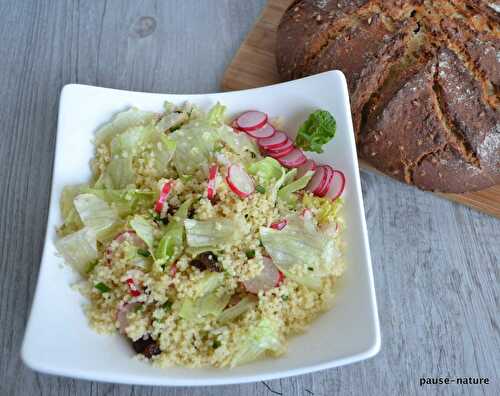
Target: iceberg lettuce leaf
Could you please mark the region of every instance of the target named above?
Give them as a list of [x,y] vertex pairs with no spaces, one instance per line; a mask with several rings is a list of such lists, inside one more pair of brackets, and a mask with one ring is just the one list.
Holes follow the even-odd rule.
[[312,177],[315,171],[309,171],[304,175],[298,179],[287,184],[278,191],[278,198],[289,204],[293,204],[297,201],[297,197],[293,193],[300,190],[304,189],[307,185]]
[[267,318],[263,318],[256,324],[248,329],[242,340],[238,344],[238,348],[231,362],[231,367],[237,366],[251,362],[259,358],[267,351],[272,351],[276,353],[280,353],[284,351],[284,345],[282,337],[280,336],[277,324],[273,321]]
[[251,309],[257,305],[258,299],[254,296],[246,296],[240,300],[237,304],[231,307],[226,309],[222,312],[218,318],[218,323],[224,324],[233,321],[247,311]]
[[248,227],[241,218],[232,219],[220,218],[213,218],[215,219],[201,220],[188,219],[184,220],[184,225],[186,230],[187,244],[191,247],[214,246],[225,244],[230,244],[239,241],[246,232]]
[[283,272],[307,273],[309,271],[316,276],[323,276],[332,272],[334,264],[334,259],[337,257],[338,253],[335,247],[335,241],[321,232],[317,231],[313,221],[305,216],[302,218],[296,215],[287,217],[287,225],[281,230],[277,230],[265,227],[260,227],[260,235],[262,243],[276,265]]
[[184,249],[184,237],[185,233],[183,220],[187,218],[189,209],[193,201],[189,200],[183,203],[165,228],[163,235],[155,252],[155,256],[158,261],[158,264],[165,267],[173,263],[180,255]]
[[146,244],[151,251],[154,245],[155,238],[154,236],[155,232],[155,228],[153,224],[142,216],[136,214],[130,221],[130,225],[136,233]]
[[65,262],[72,266],[76,271],[85,276],[88,263],[97,259],[98,258],[96,238],[95,232],[90,227],[85,227],[80,230],[66,236],[56,241],[55,246],[59,254],[64,258]]
[[157,118],[157,114],[153,112],[143,111],[133,107],[125,111],[116,114],[110,122],[102,126],[96,133],[95,144],[96,142],[96,147],[102,144],[109,144],[113,138],[115,136],[123,132],[132,127],[150,124]]
[[113,231],[114,227],[119,220],[117,211],[113,208],[105,201],[93,194],[84,193],[76,196],[74,200],[74,205],[78,213],[81,220],[85,226],[93,230],[98,240],[101,241],[108,239]]

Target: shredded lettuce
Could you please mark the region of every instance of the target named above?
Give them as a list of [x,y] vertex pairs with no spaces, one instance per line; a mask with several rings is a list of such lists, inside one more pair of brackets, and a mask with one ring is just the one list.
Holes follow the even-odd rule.
[[237,304],[231,307],[224,310],[218,318],[218,323],[224,324],[233,321],[247,311],[251,309],[257,305],[257,298],[252,296],[246,296],[240,300]]
[[83,224],[77,212],[73,202],[75,197],[82,192],[85,186],[79,185],[74,186],[68,186],[64,187],[61,193],[60,202],[60,207],[61,213],[63,220],[63,225],[59,229],[59,235],[64,236],[70,233],[74,232],[83,227]]
[[322,277],[307,273],[303,273],[297,274],[291,271],[283,271],[284,275],[288,278],[310,289],[317,291],[321,291],[321,283]]
[[85,226],[93,230],[98,240],[102,241],[112,236],[113,230],[119,219],[117,211],[113,208],[105,201],[93,194],[85,193],[76,196],[74,200],[74,205],[78,213],[81,220]]
[[188,320],[193,321],[201,319],[206,316],[212,315],[217,317],[224,309],[228,303],[231,296],[228,292],[224,291],[218,292],[214,291],[205,295],[195,300],[187,298],[188,299],[183,300],[179,313],[182,318]]
[[173,157],[175,150],[176,146],[176,142],[168,137],[164,135],[159,135],[155,143],[153,151],[154,161],[154,166],[158,176],[162,177],[166,175],[167,166]]
[[152,206],[155,201],[157,193],[152,191],[133,189],[123,189],[119,190],[107,189],[99,189],[86,187],[82,189],[82,192],[93,194],[107,202],[107,203],[118,211],[118,215],[123,218],[129,215]]
[[156,126],[157,130],[162,133],[168,130],[172,130],[179,127],[184,123],[188,121],[189,117],[187,113],[183,112],[177,112],[172,109],[166,109],[166,113],[159,121]]
[[58,252],[64,259],[68,263],[81,274],[85,276],[88,263],[98,259],[96,241],[96,236],[95,231],[88,227],[85,227],[80,230],[64,237],[55,242],[55,246]]
[[149,249],[153,249],[154,242],[155,238],[154,239],[155,228],[150,221],[146,220],[143,216],[135,215],[130,221],[130,225],[139,237],[145,242]]
[[319,225],[323,225],[339,221],[339,213],[342,207],[343,203],[342,197],[333,201],[330,199],[321,197],[317,197],[311,194],[304,194],[302,200],[304,207],[312,209],[316,209],[316,218]]
[[94,188],[121,189],[130,188],[131,186],[135,186],[136,176],[132,163],[132,157],[114,157],[108,164],[105,171],[96,182]]
[[200,297],[194,298],[187,298],[182,301],[181,308],[179,313],[181,317],[187,320],[196,320],[208,315],[213,315],[218,316],[223,310],[228,303],[231,295],[225,290],[221,288],[224,282],[224,273],[217,273],[209,272],[204,274],[195,286],[195,295]]
[[305,216],[302,218],[296,215],[287,217],[287,225],[281,230],[276,230],[271,228],[261,227],[260,232],[261,241],[275,264],[284,272],[293,272],[297,274],[306,273],[309,271],[315,276],[323,276],[331,272],[337,252],[335,248],[335,241],[317,230],[311,218]]
[[223,285],[224,279],[224,274],[219,272],[205,272],[200,280],[196,283],[195,288],[195,296],[203,296],[216,290],[218,287]]
[[224,123],[224,114],[225,116],[226,107],[221,104],[218,101],[209,111],[207,114],[207,120],[210,124],[215,125],[220,125]]
[[222,244],[229,244],[239,241],[246,232],[248,227],[244,221],[240,217],[233,219],[217,218],[200,221],[202,220],[187,219],[183,221],[186,230],[187,242],[190,247],[214,246]]
[[284,344],[281,336],[280,336],[277,324],[273,321],[267,318],[263,318],[256,324],[248,329],[248,330],[239,344],[238,342],[238,349],[231,362],[231,367],[233,367],[251,362],[259,358],[267,351],[272,351],[276,353],[281,353],[284,349]]
[[271,185],[272,183],[282,179],[286,173],[285,169],[280,165],[278,161],[270,157],[266,157],[261,160],[252,163],[247,166],[247,171],[252,175],[256,176],[266,184]]
[[262,157],[261,156],[258,147],[254,141],[252,141],[246,133],[235,133],[228,125],[222,125],[218,130],[218,134],[220,139],[233,151],[238,154],[242,154],[246,151],[253,153],[254,159],[258,159]]
[[315,171],[309,171],[300,178],[286,185],[279,190],[278,194],[278,198],[284,201],[289,204],[293,204],[297,201],[297,197],[293,193],[300,190],[304,189],[307,185],[312,177]]
[[130,128],[125,131],[121,133],[116,135],[112,140],[110,145],[111,153],[112,157],[118,156],[124,153],[134,153],[137,149],[148,137],[154,130],[152,126],[145,127],[143,126],[136,127]]
[[164,231],[163,235],[155,252],[156,260],[157,258],[159,264],[165,266],[172,264],[177,259],[184,249],[184,219],[187,218],[189,209],[193,201],[189,200],[183,203],[176,212],[175,214],[168,224]]
[[115,136],[123,132],[132,127],[150,124],[157,116],[157,114],[153,112],[142,111],[136,108],[131,108],[127,110],[116,114],[110,122],[102,126],[96,133],[96,146],[103,144],[109,144],[113,138]]
[[336,123],[335,119],[328,111],[322,110],[317,110],[312,113],[299,129],[294,143],[298,147],[302,148],[306,151],[313,151],[319,153],[323,152],[322,146],[329,142],[334,136],[336,132]]
[[211,160],[217,136],[212,126],[203,120],[190,122],[168,136],[176,142],[176,149],[173,158],[173,163],[179,175],[195,174],[200,168],[206,173],[208,173],[208,167]]

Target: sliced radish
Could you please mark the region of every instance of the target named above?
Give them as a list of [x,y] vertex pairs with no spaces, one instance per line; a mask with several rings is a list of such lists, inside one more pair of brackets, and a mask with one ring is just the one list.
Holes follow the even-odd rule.
[[302,165],[306,162],[307,162],[307,159],[303,153],[300,149],[295,148],[295,149],[290,152],[286,156],[278,158],[278,161],[284,166],[290,168],[296,168]]
[[252,179],[240,165],[231,165],[228,170],[228,175],[226,179],[228,185],[234,193],[243,198],[247,197],[254,192],[255,188],[254,183]]
[[298,179],[305,175],[308,171],[315,171],[317,167],[316,163],[311,159],[308,159],[304,164],[300,166],[297,170],[296,178]]
[[239,133],[243,131],[239,128],[239,127],[237,123],[237,120],[235,119],[231,122],[230,126],[234,129],[236,133]]
[[272,223],[269,227],[277,230],[281,230],[288,224],[286,219],[284,219],[277,222]]
[[325,188],[325,187],[327,180],[328,173],[327,168],[321,165],[322,166],[318,166],[313,176],[306,187],[307,190],[312,193],[316,195],[320,191]]
[[218,173],[218,166],[215,164],[209,168],[209,174],[207,188],[207,197],[210,201],[211,200],[215,197],[216,189],[216,181]]
[[261,272],[255,277],[249,280],[242,282],[248,292],[255,294],[258,294],[259,291],[266,291],[271,289],[277,286],[281,280],[282,274],[280,276],[280,272],[269,257],[263,257],[263,262],[264,266]]
[[280,147],[282,145],[287,141],[288,137],[286,134],[280,131],[276,131],[274,135],[268,138],[258,139],[257,142],[260,147],[266,150],[267,150]]
[[142,293],[139,288],[136,284],[134,280],[135,279],[129,278],[126,281],[127,284],[129,288],[129,294],[133,297],[137,297],[141,295]]
[[137,302],[127,303],[129,302],[124,302],[119,304],[117,311],[116,318],[119,324],[119,330],[121,334],[126,334],[126,329],[129,325],[127,317],[128,313],[132,311],[136,308],[141,305],[141,304]]
[[128,270],[120,280],[128,285],[129,293],[132,297],[137,297],[141,295],[143,291],[137,280],[139,277],[143,275],[143,272],[138,270]]
[[259,139],[264,138],[268,138],[274,135],[275,131],[274,127],[267,123],[264,126],[258,129],[254,130],[249,130],[245,131],[247,134],[254,138]]
[[112,264],[113,255],[120,245],[126,241],[137,247],[139,249],[147,250],[148,248],[144,241],[132,230],[128,230],[122,232],[116,236],[106,249],[105,256],[108,266]]
[[239,116],[236,120],[236,122],[239,128],[247,132],[261,128],[266,124],[268,117],[265,113],[258,111],[247,111]]
[[300,214],[300,217],[304,219],[311,219],[313,215],[311,209],[307,208],[304,208]]
[[291,147],[292,148],[294,147],[293,142],[290,138],[286,138],[288,139],[280,145],[276,147],[275,147],[265,150],[269,152],[269,153],[273,153],[282,152],[282,151]]
[[287,139],[281,146],[272,149],[266,150],[266,154],[276,159],[279,158],[283,157],[291,152],[295,147],[292,140],[291,139]]
[[164,211],[165,203],[170,193],[172,187],[172,183],[173,182],[169,181],[163,185],[159,198],[156,203],[154,209],[158,214],[162,215]]
[[275,285],[275,287],[279,287],[283,282],[285,278],[285,276],[283,272],[279,271],[277,272],[279,272],[279,276]]
[[177,267],[175,262],[171,267],[169,273],[172,278],[175,277],[175,276],[177,272]]
[[328,191],[329,185],[334,173],[334,171],[332,167],[328,165],[322,165],[325,169],[326,174],[325,175],[325,180],[323,185],[316,193],[317,196],[324,197]]
[[346,183],[345,175],[340,171],[334,170],[332,176],[330,180],[328,189],[325,196],[331,199],[332,201],[338,198],[342,193],[345,187],[345,181]]
[[288,147],[281,151],[266,151],[266,155],[267,155],[275,159],[278,159],[287,155],[292,151],[293,151],[295,147],[293,146],[289,147]]

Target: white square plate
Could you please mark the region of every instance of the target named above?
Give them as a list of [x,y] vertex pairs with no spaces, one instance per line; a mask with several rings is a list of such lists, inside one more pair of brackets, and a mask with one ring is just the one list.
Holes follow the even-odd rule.
[[[132,92],[80,85],[66,85],[61,94],[50,206],[44,249],[37,287],[22,349],[22,360],[32,369],[42,372],[92,380],[136,384],[171,385],[211,385],[250,382],[301,374],[351,363],[374,356],[380,350],[380,334],[371,263],[347,87],[344,75],[336,70],[298,80],[261,88],[234,92],[199,95],[175,95]],[[93,155],[92,139],[97,128],[111,118],[113,114],[132,106],[146,110],[161,111],[164,100],[179,103],[189,101],[207,109],[218,101],[227,106],[231,116],[248,109],[259,109],[267,112],[272,117],[282,117],[285,131],[293,134],[312,111],[322,108],[331,112],[337,120],[337,134],[321,155],[309,155],[320,162],[328,163],[344,172],[348,181],[344,193],[346,230],[344,237],[347,244],[346,255],[346,273],[338,286],[336,302],[333,308],[318,318],[304,334],[291,339],[287,354],[277,359],[269,358],[232,369],[194,369],[180,368],[158,369],[132,358],[134,352],[122,337],[98,335],[89,328],[82,307],[85,301],[71,286],[78,276],[56,255],[54,244],[56,226],[60,224],[59,199],[63,185],[87,182],[90,176],[89,161]]]

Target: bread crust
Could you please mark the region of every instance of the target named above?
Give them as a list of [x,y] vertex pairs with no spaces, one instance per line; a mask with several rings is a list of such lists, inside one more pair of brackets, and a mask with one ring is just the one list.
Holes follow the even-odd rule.
[[286,12],[279,25],[276,56],[280,75],[286,80],[334,69],[342,70],[347,78],[359,155],[383,172],[422,189],[457,193],[482,189],[500,183],[500,114],[499,110],[500,70],[500,19],[498,13],[484,0],[299,0],[294,2]]

